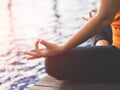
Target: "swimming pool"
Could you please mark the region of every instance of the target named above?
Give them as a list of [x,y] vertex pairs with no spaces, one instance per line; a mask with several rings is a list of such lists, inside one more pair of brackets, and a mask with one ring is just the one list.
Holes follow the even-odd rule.
[[[23,51],[28,50],[34,50],[34,43],[36,39],[40,38],[54,42],[60,44],[64,43],[75,31],[81,27],[81,25],[85,23],[85,21],[80,17],[84,16],[87,17],[87,15],[90,9],[94,8],[94,3],[96,6],[96,2],[88,0],[37,0],[0,0],[0,90],[25,90],[30,87],[34,85],[36,83],[41,79],[47,75],[44,69],[44,58],[36,59],[31,61],[27,61],[26,58],[28,56],[23,54]],[[87,42],[82,45],[91,45],[90,41],[87,41]],[[88,1],[87,3],[85,2]],[[83,6],[85,5],[86,7]]]

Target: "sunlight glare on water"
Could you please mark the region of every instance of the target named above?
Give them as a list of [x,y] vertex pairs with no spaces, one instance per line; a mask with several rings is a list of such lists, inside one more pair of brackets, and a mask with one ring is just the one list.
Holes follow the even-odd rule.
[[[37,59],[30,61],[26,60],[27,56],[22,53],[26,50],[34,50],[34,44],[37,39],[40,38],[60,44],[64,43],[73,33],[81,27],[85,22],[81,17],[86,16],[84,17],[88,17],[88,12],[92,9],[96,7],[96,2],[92,2],[89,0],[0,0],[0,90],[27,90],[25,89],[32,86],[36,83],[41,79],[47,75],[44,69],[44,58]],[[89,41],[84,44],[85,45],[90,45]],[[86,5],[86,7],[83,6]]]

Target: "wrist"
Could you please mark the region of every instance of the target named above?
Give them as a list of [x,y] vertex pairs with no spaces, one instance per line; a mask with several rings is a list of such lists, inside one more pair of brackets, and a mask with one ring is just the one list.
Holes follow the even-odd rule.
[[61,52],[64,53],[70,50],[68,48],[66,45],[67,44],[64,44],[60,46],[61,48]]
[[59,45],[59,49],[60,53],[65,53],[67,51],[65,47],[65,45]]

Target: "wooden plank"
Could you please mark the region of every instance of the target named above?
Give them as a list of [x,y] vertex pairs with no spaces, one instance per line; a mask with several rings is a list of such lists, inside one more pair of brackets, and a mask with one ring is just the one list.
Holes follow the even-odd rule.
[[59,88],[50,87],[46,87],[42,86],[44,87],[40,86],[32,86],[34,87],[27,89],[30,90],[57,90]]
[[50,76],[45,76],[47,77],[43,78],[40,82],[35,85],[36,86],[45,86],[54,87],[58,87],[65,81],[59,80],[58,80]]
[[120,83],[111,83],[113,82],[109,83],[86,83],[72,82],[67,82],[59,80],[56,79],[50,76],[48,76],[44,78],[38,83],[34,86],[27,90],[120,90]]

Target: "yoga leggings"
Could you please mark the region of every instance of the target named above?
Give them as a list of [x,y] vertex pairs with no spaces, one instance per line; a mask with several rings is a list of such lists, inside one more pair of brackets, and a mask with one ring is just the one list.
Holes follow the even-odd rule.
[[[91,47],[78,47],[74,48],[68,52],[63,54],[47,58],[46,57],[45,64],[45,68],[47,73],[52,76],[58,79],[62,80],[66,80],[71,81],[75,80],[83,82],[97,82],[95,81],[101,82],[106,81],[104,82],[115,81],[120,81],[120,49],[114,46],[95,46]],[[97,39],[102,39],[106,37],[104,33],[102,32],[101,31],[102,35],[98,34],[98,36],[93,37],[95,38],[94,41],[96,42]]]

